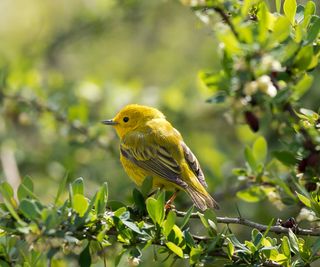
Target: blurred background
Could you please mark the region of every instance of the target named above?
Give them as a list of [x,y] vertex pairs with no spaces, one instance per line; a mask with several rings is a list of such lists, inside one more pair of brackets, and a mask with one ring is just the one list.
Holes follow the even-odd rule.
[[[218,212],[218,216],[238,216],[237,205],[243,217],[268,225],[272,217],[295,212],[276,209],[265,201],[260,204],[244,202],[235,198],[232,190],[238,183],[236,176],[232,175],[232,168],[244,166],[243,151],[246,144],[251,145],[258,135],[252,133],[246,125],[230,123],[225,114],[226,106],[205,103],[211,94],[201,83],[198,77],[199,70],[219,71],[219,48],[214,37],[214,31],[201,22],[190,9],[182,5],[179,1],[119,0],[57,0],[53,1],[33,0],[1,0],[0,6],[0,89],[2,93],[0,101],[0,146],[1,158],[0,181],[7,180],[15,187],[26,174],[35,182],[35,190],[42,200],[48,203],[52,202],[63,177],[67,174],[69,183],[79,177],[84,177],[87,196],[92,196],[102,182],[107,181],[109,185],[110,199],[130,203],[132,190],[135,185],[128,178],[119,162],[118,140],[113,129],[102,125],[99,121],[113,117],[125,104],[134,103],[149,105],[161,110],[184,137],[185,141],[197,156],[204,170],[210,191],[221,204],[222,209]],[[187,210],[191,202],[185,194],[181,193],[176,202],[177,209]],[[316,105],[309,102],[315,95],[314,90],[304,98],[310,109]],[[249,230],[240,226],[232,226],[233,230],[241,233],[244,238]],[[152,257],[152,251],[143,257],[142,266],[147,266]],[[195,231],[201,233],[201,229],[195,227]],[[127,265],[125,258],[121,264]],[[269,140],[271,144],[278,140]],[[114,261],[111,255],[108,261]]]

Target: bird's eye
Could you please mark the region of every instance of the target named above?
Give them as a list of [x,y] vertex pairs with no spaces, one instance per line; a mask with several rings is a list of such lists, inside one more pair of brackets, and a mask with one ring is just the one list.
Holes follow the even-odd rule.
[[125,123],[129,121],[129,118],[128,117],[124,117],[123,120]]

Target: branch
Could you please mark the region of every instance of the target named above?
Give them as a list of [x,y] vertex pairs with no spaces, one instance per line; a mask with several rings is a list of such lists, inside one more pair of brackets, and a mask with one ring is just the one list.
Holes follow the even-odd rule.
[[[1,97],[5,98],[23,103],[33,108],[40,113],[47,112],[51,113],[55,120],[63,123],[68,125],[74,130],[87,138],[87,140],[91,141],[92,139],[87,128],[88,127],[83,126],[78,123],[73,121],[69,121],[66,116],[58,111],[54,108],[40,102],[36,99],[29,99],[22,96],[18,94],[14,95],[10,95],[3,93],[5,92],[0,91],[0,99]],[[115,154],[113,147],[108,144],[105,143],[98,139],[95,139],[94,142],[96,144],[101,148],[105,150],[107,150],[113,154]]]
[[[269,231],[275,233],[279,234],[283,233],[287,234],[289,231],[289,229],[292,229],[293,232],[298,235],[315,236],[320,236],[320,229],[308,229],[297,227],[295,228],[287,228],[280,226],[274,226],[268,227],[270,226],[257,223],[243,218],[221,217],[217,217],[217,222],[221,224],[237,224],[247,226],[253,228],[255,228],[260,231],[265,231],[269,229]],[[187,213],[175,210],[175,214],[176,213],[178,217],[184,217]],[[199,213],[192,213],[190,218],[199,218]]]
[[239,36],[236,30],[235,29],[235,28],[229,17],[229,15],[228,15],[219,7],[213,7],[213,8],[221,17],[230,28],[230,29],[237,39],[239,39]]
[[237,39],[239,39],[239,36],[233,24],[230,19],[230,17],[229,15],[225,13],[223,9],[217,6],[199,6],[191,8],[194,10],[207,10],[211,9],[218,13],[224,22],[228,25],[230,29]]

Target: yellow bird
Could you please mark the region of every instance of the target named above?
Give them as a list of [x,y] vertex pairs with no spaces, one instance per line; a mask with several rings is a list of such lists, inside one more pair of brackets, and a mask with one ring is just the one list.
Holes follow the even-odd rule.
[[157,187],[176,191],[167,203],[167,205],[171,204],[179,190],[183,190],[189,195],[193,202],[199,209],[204,210],[211,208],[219,209],[219,206],[206,190],[207,186],[203,172],[196,157],[184,142],[180,133],[168,122],[163,114],[158,110],[151,107],[134,104],[130,104],[123,108],[113,119],[102,121],[103,124],[112,125],[115,129],[120,139],[120,160],[128,176],[140,187],[146,176],[153,176],[153,188]]

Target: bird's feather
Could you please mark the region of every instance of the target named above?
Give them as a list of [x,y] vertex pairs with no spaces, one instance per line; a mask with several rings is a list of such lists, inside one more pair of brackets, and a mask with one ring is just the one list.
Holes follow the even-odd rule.
[[182,146],[185,158],[190,168],[195,175],[198,179],[201,184],[205,187],[207,187],[207,183],[206,183],[204,174],[197,159],[188,146],[183,142],[181,142],[181,146]]
[[123,157],[124,157],[141,168],[150,172],[164,179],[166,179],[170,182],[174,183],[183,188],[187,187],[187,185],[181,178],[181,169],[178,163],[174,158],[167,148],[158,144],[154,139],[152,143],[146,141],[153,137],[151,132],[148,133],[137,133],[126,136],[120,146],[120,151]]

